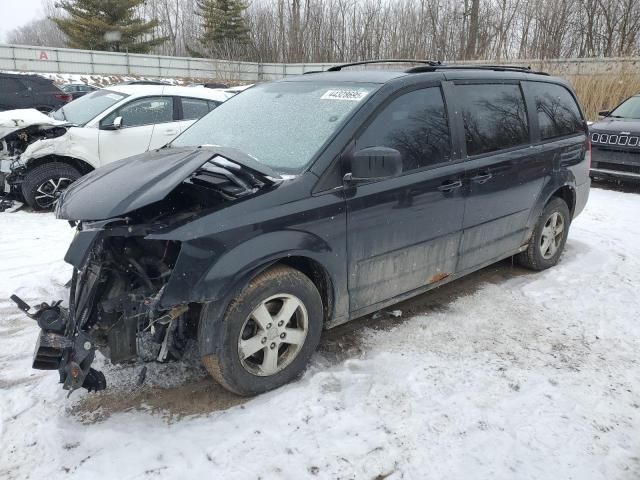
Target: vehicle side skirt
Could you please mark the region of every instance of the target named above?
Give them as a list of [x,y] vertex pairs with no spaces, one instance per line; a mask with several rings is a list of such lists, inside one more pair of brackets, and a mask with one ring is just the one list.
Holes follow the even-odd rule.
[[440,281],[427,284],[418,288],[394,297],[357,310],[351,313],[347,319],[335,319],[327,323],[326,328],[332,328],[351,320],[362,317],[403,301],[424,293],[451,282],[462,277],[505,259],[513,256],[526,250],[528,245],[523,245],[517,249],[497,257],[481,264],[450,275]]

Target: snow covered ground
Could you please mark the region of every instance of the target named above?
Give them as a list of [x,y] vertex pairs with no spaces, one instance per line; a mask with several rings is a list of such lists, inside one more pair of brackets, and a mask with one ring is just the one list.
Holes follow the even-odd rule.
[[56,222],[50,214],[25,213],[0,214],[0,478],[86,478],[339,479],[638,479],[640,470],[640,195],[593,189],[587,209],[572,226],[566,253],[557,267],[542,273],[528,272],[505,262],[396,307],[405,311],[402,318],[363,319],[328,332],[311,367],[299,382],[246,402],[226,393],[210,381],[196,362],[150,366],[145,387],[134,387],[139,366],[104,367],[112,388],[97,395],[78,391],[68,399],[57,383],[56,373],[30,370],[31,356],[37,333],[35,323],[16,312],[7,299],[14,290],[29,302],[63,298],[70,269],[61,261],[72,233],[66,222]]

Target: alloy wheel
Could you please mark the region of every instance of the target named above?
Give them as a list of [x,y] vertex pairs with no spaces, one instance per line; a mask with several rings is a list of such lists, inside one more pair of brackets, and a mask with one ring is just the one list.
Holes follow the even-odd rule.
[[36,193],[34,197],[35,201],[40,208],[45,209],[52,207],[58,200],[63,191],[74,181],[66,177],[55,177],[47,180],[40,184],[36,190]]
[[308,331],[308,313],[301,300],[291,294],[276,294],[261,302],[246,319],[243,325],[238,342],[238,353],[242,365],[247,372],[259,376],[271,376],[283,370],[293,361],[303,347]]
[[548,260],[556,254],[562,243],[565,226],[565,220],[561,213],[557,212],[553,212],[549,217],[545,223],[541,233],[540,244],[540,251],[543,258]]

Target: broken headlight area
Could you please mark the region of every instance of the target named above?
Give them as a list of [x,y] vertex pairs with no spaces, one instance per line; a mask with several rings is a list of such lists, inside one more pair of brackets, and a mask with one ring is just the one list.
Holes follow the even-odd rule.
[[68,307],[62,307],[60,302],[39,305],[33,313],[28,305],[16,297],[11,297],[25,313],[37,321],[41,329],[33,361],[33,369],[58,370],[63,388],[71,391],[83,387],[90,391],[106,389],[105,376],[91,367],[97,349],[113,363],[123,363],[138,359],[142,349],[148,356],[150,344],[154,345],[153,357],[159,361],[179,359],[189,338],[195,337],[197,309],[186,304],[160,308],[160,299],[174,267],[180,248],[179,242],[147,240],[139,236],[111,236],[104,234],[96,237],[86,254],[81,268],[75,267],[70,287]]
[[33,125],[22,129],[12,132],[0,140],[0,158],[11,160],[18,160],[20,155],[26,150],[28,146],[39,140],[57,138],[67,133],[68,127],[55,125]]
[[27,149],[31,145],[41,140],[45,140],[60,137],[68,132],[68,127],[55,125],[32,125],[20,130],[15,131],[0,139],[0,182],[0,191],[4,191],[5,180],[9,188],[9,192],[13,194],[21,195],[21,191],[19,187],[22,182],[27,169],[27,160],[23,159],[22,155]]

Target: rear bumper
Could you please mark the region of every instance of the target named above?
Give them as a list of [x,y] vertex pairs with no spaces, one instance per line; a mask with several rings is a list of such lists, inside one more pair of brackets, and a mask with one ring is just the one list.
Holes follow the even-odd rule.
[[574,211],[573,218],[576,218],[584,209],[587,203],[589,197],[591,182],[590,178],[587,181],[580,185],[576,185],[576,199]]

